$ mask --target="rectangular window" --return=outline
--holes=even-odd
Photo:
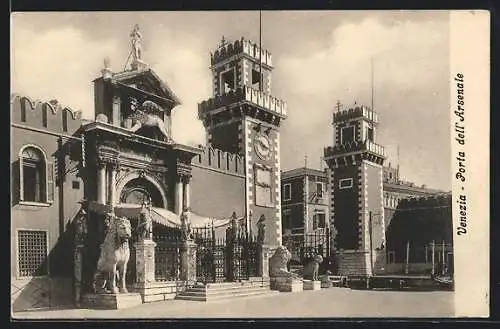
[[[368,140],[373,142],[374,140],[374,129],[372,128],[368,128],[367,134],[367,138]]]
[[[313,230],[315,230],[319,228],[325,228],[326,224],[326,218],[324,213],[318,213],[313,215]]]
[[[47,254],[48,240],[48,236],[46,231],[23,230],[19,230],[17,235],[18,249],[18,273],[20,277],[28,277],[43,276],[48,274]]]
[[[283,189],[283,199],[284,201],[288,201],[291,200],[291,184],[284,184]]]
[[[341,133],[341,144],[343,144],[350,143],[354,141],[355,137],[354,132],[355,134],[354,127],[355,126],[350,126],[342,128]]]
[[[72,188],[75,189],[79,189],[80,187],[80,182],[78,181],[72,181]]]
[[[254,69],[252,69],[252,87],[256,89],[258,89],[260,85],[261,81],[261,75],[259,71]]]
[[[348,178],[346,179],[340,179],[339,182],[339,189],[343,189],[352,188],[353,184],[353,180],[352,178]]]
[[[235,89],[235,73],[234,68],[226,71],[221,74],[220,79],[221,84],[220,88],[221,90],[221,94],[227,93]]]
[[[319,182],[317,183],[316,184],[316,193],[318,198],[322,198],[323,196],[323,183]]]

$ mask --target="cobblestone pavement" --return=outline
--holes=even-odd
[[[202,302],[176,300],[164,301],[141,305],[133,308],[118,310],[95,310],[83,309],[51,310],[13,313],[13,318],[18,319],[124,319],[129,318],[136,319],[159,318],[163,319],[196,318],[269,318],[274,317],[283,318],[364,317],[452,317],[454,313],[454,305],[453,292],[442,291],[424,292],[380,291],[352,290],[344,288],[331,288],[318,291],[308,291],[293,293],[280,293],[269,295],[215,301],[206,303]]]

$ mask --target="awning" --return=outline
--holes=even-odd
[[[180,228],[181,224],[180,216],[173,212],[163,208],[151,207],[152,221],[166,227]],[[190,216],[191,227],[193,228],[212,227],[217,228],[229,225],[231,221],[231,218],[219,218],[200,215],[191,211]],[[118,204],[114,209],[114,213],[118,216],[123,216],[129,218],[139,218],[141,209],[141,205],[133,204]],[[93,202],[89,202],[89,210],[102,214],[108,213],[111,209],[110,206],[100,204]],[[240,222],[244,220],[244,216],[236,219]]]

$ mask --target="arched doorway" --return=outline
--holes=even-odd
[[[160,192],[154,184],[144,178],[136,178],[127,182],[123,188],[120,197],[120,203],[129,204],[142,204],[146,200],[151,199],[153,207],[163,208],[164,206],[162,196]]]

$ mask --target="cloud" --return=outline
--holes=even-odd
[[[91,81],[99,76],[104,57],[118,58],[116,41],[112,39],[100,40],[89,40],[78,30],[69,27],[45,31],[41,34],[28,29],[19,28],[13,29],[11,45],[12,52],[11,81],[13,90],[17,93],[25,94],[31,97],[45,100],[52,99],[57,99],[62,103],[75,109],[82,110],[84,117],[89,118],[93,117],[93,89]]]
[[[122,71],[129,49],[116,39],[91,39],[78,29],[67,27],[49,30],[39,33],[27,28],[18,27],[13,31],[12,46],[12,88],[15,92],[44,100],[57,99],[62,103],[76,109],[82,110],[84,117],[90,119],[94,118],[93,87],[92,80],[100,76],[104,58],[109,56],[113,71]],[[147,36],[149,40],[156,40],[155,44],[148,47],[145,52],[145,59],[158,74],[167,82],[182,101],[181,105],[173,111],[173,130],[174,138],[177,142],[193,144],[204,144],[205,140],[203,126],[197,118],[197,102],[210,96],[210,72],[208,68],[208,56],[206,50],[201,51],[198,40],[194,37],[187,37],[182,33],[163,30]]]
[[[332,143],[331,114],[337,101],[351,106],[355,102],[369,105],[371,101],[371,63],[373,57],[374,87],[374,107],[381,115],[378,143],[388,146],[393,155],[397,144],[401,145],[401,169],[407,177],[423,183],[430,181],[442,186],[449,186],[449,179],[445,173],[449,172],[448,91],[448,21],[431,21],[423,22],[401,21],[389,25],[375,18],[367,18],[359,22],[340,25],[333,31],[329,40],[320,50],[299,57],[292,51],[275,59],[279,72],[275,80],[281,80],[281,89],[289,104],[289,117],[283,126],[284,135],[293,136],[283,141],[282,163],[287,163],[290,168],[303,165],[303,156],[297,157],[297,149],[292,152],[285,151],[300,140],[303,149],[302,154],[308,153],[309,163],[318,167],[323,147]],[[394,164],[393,156],[390,160]]]

